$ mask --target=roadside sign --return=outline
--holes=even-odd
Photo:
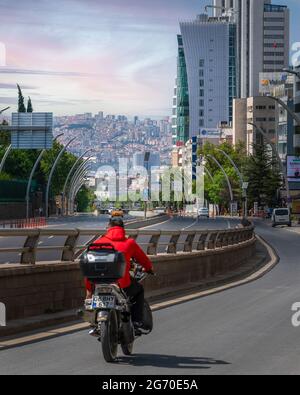
[[[41,113],[37,112],[35,113],[12,113],[11,132],[11,141],[13,149],[51,149],[53,142],[53,113]]]

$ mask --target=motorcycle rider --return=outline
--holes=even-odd
[[[114,217],[110,219],[107,233],[103,236],[95,241],[93,244],[110,244],[118,251],[123,253],[126,259],[127,264],[126,268],[126,272],[123,278],[118,281],[118,285],[122,288],[128,297],[134,302],[132,308],[132,318],[134,326],[137,329],[142,328],[143,324],[144,294],[144,289],[141,284],[131,278],[130,274],[131,264],[131,260],[133,259],[141,265],[147,273],[153,273],[153,265],[147,256],[139,246],[135,240],[126,237],[123,220],[119,217]],[[88,279],[85,279],[85,283],[87,291],[87,299],[91,299],[93,292],[93,286]]]

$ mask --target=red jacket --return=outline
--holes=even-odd
[[[146,271],[152,270],[153,267],[151,262],[147,256],[135,241],[135,240],[126,238],[125,230],[121,227],[114,227],[109,229],[106,235],[100,238],[93,243],[98,244],[103,244],[108,243],[113,245],[117,251],[122,252],[125,256],[127,264],[127,269],[124,277],[117,282],[121,288],[128,288],[131,284],[131,279],[129,274],[131,266],[131,258],[135,259]],[[93,291],[92,284],[86,279],[85,281],[87,290],[91,292]]]

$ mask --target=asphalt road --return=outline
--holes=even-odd
[[[257,232],[273,245],[279,253],[281,260],[277,267],[264,277],[252,283],[217,294],[162,310],[154,313],[155,329],[152,334],[135,343],[135,357],[121,357],[118,364],[106,364],[103,360],[99,344],[84,331],[7,350],[0,351],[0,374],[6,374],[123,374],[127,375],[138,374],[168,374],[172,375],[195,374],[300,374],[300,328],[294,328],[291,323],[292,313],[291,308],[294,303],[300,300],[300,274],[299,255],[300,235],[283,229],[272,229],[270,225],[258,222]]]

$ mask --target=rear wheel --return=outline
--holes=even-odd
[[[152,332],[153,328],[153,318],[152,311],[149,304],[147,300],[145,300],[144,305],[144,318],[143,316],[144,328],[142,329],[148,330],[146,331]]]
[[[133,348],[134,342],[133,342],[129,344],[121,344],[121,347],[124,355],[128,356],[132,355],[133,351]]]
[[[117,358],[118,348],[118,323],[117,316],[115,311],[111,311],[107,321],[101,323],[101,338],[102,350],[104,358],[106,362],[115,362]]]

